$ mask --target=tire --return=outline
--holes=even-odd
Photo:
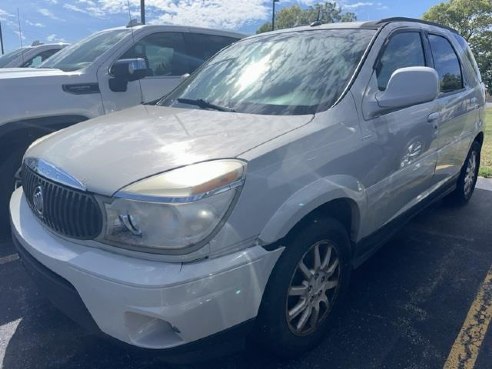
[[[350,242],[346,230],[338,221],[328,218],[312,218],[288,242],[271,275],[264,294],[257,319],[253,340],[277,356],[288,358],[298,356],[313,348],[321,341],[341,304],[348,285],[351,272],[350,257]],[[320,250],[318,262],[315,262],[316,249]],[[328,257],[329,249],[332,253]],[[306,281],[309,275],[310,281]]]
[[[464,163],[457,181],[457,185],[455,190],[449,197],[450,202],[457,205],[464,205],[468,203],[473,194],[478,177],[480,162],[481,147],[480,142],[474,141]]]
[[[23,155],[25,148],[17,150],[7,157],[4,161],[0,163],[0,239],[4,239],[8,237],[10,233],[9,203],[11,195],[14,190],[14,177],[21,164]]]

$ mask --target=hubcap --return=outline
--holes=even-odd
[[[339,289],[340,269],[340,261],[333,244],[326,240],[322,240],[312,245],[300,260],[292,277],[288,292],[286,307],[287,320],[290,331],[297,335],[306,335],[314,332],[322,321],[326,318],[332,307]]]
[[[477,159],[477,155],[475,151],[472,151],[467,164],[464,180],[464,190],[465,196],[469,196],[471,193],[476,179]]]

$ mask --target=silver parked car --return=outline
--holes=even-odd
[[[395,18],[374,22],[315,25],[252,36],[224,49],[158,103],[143,105],[78,124],[38,140],[29,148],[23,159],[22,186],[14,192],[9,207],[15,244],[37,282],[48,285],[52,300],[73,318],[98,331],[135,346],[156,349],[183,349],[239,329],[278,355],[292,356],[311,348],[323,338],[348,286],[351,272],[372,254],[395,230],[430,203],[447,195],[462,205],[471,198],[476,181],[483,138],[484,86],[472,54],[463,38],[451,29],[418,20]]]
[[[46,44],[35,42],[32,45],[17,49],[1,56],[0,57],[0,68],[25,68],[30,67],[32,68],[37,67],[46,60],[68,45],[65,43],[56,43]]]

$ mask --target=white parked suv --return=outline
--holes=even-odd
[[[48,133],[97,116],[157,99],[169,92],[206,60],[223,48],[243,37],[238,33],[184,26],[138,25],[131,27],[121,27],[98,32],[61,51],[35,69],[0,71],[0,232],[8,227],[8,200],[14,188],[14,175],[21,163],[22,156],[31,142]]]
[[[20,48],[0,56],[0,68],[19,68],[36,67],[65,47],[69,45],[65,43],[61,43],[43,44],[35,41],[31,46]]]
[[[28,270],[45,289],[53,302],[77,321],[126,343],[144,348],[186,350],[237,329],[279,355],[293,356],[316,345],[324,335],[349,285],[350,272],[370,256],[397,229],[428,204],[447,195],[459,203],[466,204],[474,191],[483,139],[484,87],[473,57],[464,39],[451,29],[417,20],[397,18],[373,22],[333,24],[289,29],[249,37],[220,52],[172,92],[155,104],[143,105],[78,124],[38,140],[28,150],[23,159],[22,186],[14,192],[10,204],[13,237]]]

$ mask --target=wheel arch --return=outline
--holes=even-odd
[[[474,142],[478,142],[482,147],[484,140],[484,132],[482,131],[480,131],[477,135],[474,140]]]
[[[355,242],[359,236],[361,228],[361,221],[366,211],[366,196],[365,189],[360,182],[353,178],[346,176],[335,176],[335,178],[322,178],[296,192],[278,209],[265,226],[258,237],[263,245],[280,244],[293,234],[307,222],[314,217],[331,217],[340,222],[346,229],[351,241]]]

